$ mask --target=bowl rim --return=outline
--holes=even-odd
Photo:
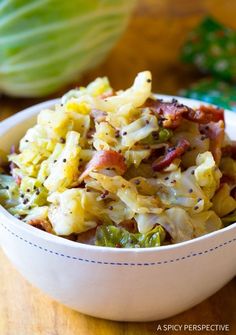
[[[122,254],[126,253],[130,254],[145,253],[161,251],[169,251],[182,248],[182,247],[195,245],[203,241],[209,240],[225,233],[226,232],[236,230],[236,222],[228,226],[221,229],[193,239],[174,244],[166,245],[159,247],[137,248],[115,248],[98,246],[86,244],[79,242],[72,241],[62,237],[48,233],[31,226],[10,214],[4,207],[0,205],[0,218],[7,218],[7,223],[5,224],[11,223],[14,227],[32,235],[37,238],[42,238],[45,242],[49,242],[64,246],[71,247],[74,249],[84,249],[84,250],[100,252],[108,251],[113,254]],[[60,103],[60,98],[57,98],[40,103],[27,108],[11,116],[0,122],[0,137],[5,133],[14,125],[37,115],[40,110],[44,108],[48,108],[52,107],[56,104]],[[202,101],[194,99],[184,98],[179,96],[158,94],[154,94],[155,97],[168,100],[173,99],[178,99],[181,103],[193,105],[198,105],[202,104],[207,105],[213,105]],[[228,115],[234,119],[236,128],[236,113],[229,110],[225,109],[226,115]],[[0,224],[4,226],[1,221]]]

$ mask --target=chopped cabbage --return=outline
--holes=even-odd
[[[223,224],[225,225],[223,226],[226,226],[233,223],[236,223],[236,211],[234,211],[234,212],[226,216],[221,219]]]
[[[101,105],[102,106],[101,110],[114,113],[117,109],[118,106],[123,106],[128,104],[134,108],[142,106],[149,96],[150,96],[151,92],[151,79],[152,77],[150,72],[148,71],[143,71],[145,72],[140,72],[135,79],[133,86],[125,91],[123,91],[117,92],[117,95],[110,97],[106,98]]]
[[[204,235],[220,229],[224,226],[222,226],[222,222],[220,219],[214,211],[210,210],[210,211],[203,212],[193,215],[191,219],[194,230],[194,237],[196,237]]]
[[[211,152],[208,151],[206,152],[198,155],[196,159],[197,168],[195,170],[194,174],[197,182],[201,187],[208,198],[211,199],[213,196],[217,188],[219,187],[220,179],[222,175],[220,171],[215,162]]]
[[[97,78],[86,87],[80,87],[79,89],[75,89],[71,90],[62,97],[62,103],[64,104],[70,101],[80,97],[84,95],[90,95],[94,97],[98,97],[99,96],[108,94],[108,95],[112,93],[112,89],[110,85],[109,81],[107,77],[102,77],[104,78]]]
[[[23,221],[28,222],[32,221],[33,220],[47,220],[48,218],[48,206],[43,206],[39,207],[34,207],[29,213],[26,217],[23,218]]]
[[[110,177],[102,174],[96,173],[89,173],[94,178],[101,184],[103,188],[109,192],[116,194],[119,199],[127,205],[133,212],[138,213],[161,213],[162,211],[161,204],[159,198],[155,196],[146,196],[138,194],[136,187],[131,183],[127,181],[123,178],[119,176]]]
[[[128,125],[124,127],[123,126],[122,135],[122,145],[125,147],[131,148],[135,143],[145,138],[154,131],[158,131],[158,126],[157,119],[155,116],[149,115],[145,115]]]
[[[223,175],[225,175],[233,179],[234,181],[236,174],[236,162],[233,158],[229,157],[223,157],[220,164],[220,169]]]
[[[69,189],[61,193],[57,192],[53,193],[48,197],[48,201],[53,204],[49,205],[48,213],[48,217],[51,223],[56,234],[61,235],[69,235],[73,233],[80,233],[92,228],[96,226],[96,221],[86,221],[85,219],[84,210],[81,201],[81,196],[82,194],[81,189]]]
[[[212,200],[213,205],[212,208],[216,213],[219,217],[223,217],[229,214],[235,210],[236,208],[236,201],[230,194],[230,188],[228,184],[224,183],[219,189],[214,196]]]
[[[98,124],[96,124],[96,130],[94,135],[93,136],[93,146],[94,146],[96,150],[108,150],[116,146],[118,142],[117,141],[115,135],[115,129],[107,122],[102,122]]]
[[[110,225],[104,225],[97,228],[95,244],[99,246],[113,247],[124,248],[156,247],[161,245],[165,238],[165,231],[159,225],[152,230],[145,234],[141,234],[137,233],[136,234],[128,232],[127,230],[123,228]]]
[[[19,189],[13,177],[7,175],[1,174],[0,175],[0,205],[1,205],[7,208],[13,207],[19,204]]]
[[[173,208],[168,209],[159,215],[156,215],[156,224],[160,225],[168,232],[172,239],[172,243],[177,243],[188,240],[192,238],[193,238],[193,227],[191,223],[191,219],[187,212],[184,209],[176,207],[171,207]]]
[[[79,144],[80,134],[74,131],[69,131],[66,137],[66,141],[65,146],[63,150],[59,156],[56,162],[54,162],[50,168],[49,176],[44,183],[44,186],[51,192],[62,190],[66,188],[70,185],[74,183],[78,177],[79,171],[78,173],[79,159],[80,149]]]
[[[140,164],[141,162],[149,157],[151,153],[151,150],[149,149],[145,149],[141,150],[129,150],[125,152],[124,156],[126,160],[126,164],[129,166],[133,164],[135,167],[136,169]]]

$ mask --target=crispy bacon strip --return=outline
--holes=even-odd
[[[202,105],[196,110],[186,106],[178,103],[179,102],[174,100],[171,102],[162,102],[161,100],[157,100],[147,99],[146,103],[145,103],[144,107],[149,107],[154,113],[158,115],[160,120],[162,121],[162,125],[167,128],[171,128],[174,129],[180,125],[183,118],[187,119],[187,120],[201,124],[206,124],[210,122],[217,122],[221,120],[224,121],[224,110],[213,106]]]
[[[212,153],[215,160],[216,164],[219,164],[221,157],[222,154],[221,149],[224,139],[224,122],[221,120],[217,122],[211,122],[207,124],[204,126],[200,126],[200,131],[206,135],[210,140],[210,150]]]
[[[163,102],[160,100],[147,99],[145,103],[144,107],[148,107],[152,110],[151,111],[158,115],[160,120],[165,128],[169,128],[174,129],[178,127],[181,123],[182,117],[184,113],[187,113],[192,109],[182,104],[180,104],[176,101],[170,102]]]
[[[201,124],[206,124],[210,122],[217,122],[221,120],[224,121],[224,110],[213,106],[201,105],[198,109],[194,110],[193,109],[189,109],[189,111],[183,115],[184,117],[190,121],[195,122]]]
[[[175,159],[179,157],[184,154],[189,147],[190,147],[190,143],[186,140],[185,139],[181,139],[178,143],[176,147],[169,148],[168,151],[165,156],[163,156],[154,161],[152,165],[152,169],[155,171],[161,171],[170,165],[173,161]]]
[[[86,176],[93,170],[97,171],[103,169],[109,168],[113,168],[121,175],[123,175],[127,169],[127,165],[125,164],[124,157],[123,155],[113,150],[106,150],[108,151],[100,150],[102,151],[97,151],[93,157],[87,165],[84,171],[80,176],[79,179],[79,183],[81,183]]]
[[[94,121],[99,123],[105,121],[106,119],[107,113],[103,111],[96,109],[92,109],[90,114],[91,116],[94,120]]]
[[[45,219],[33,219],[28,222],[28,224],[29,224],[41,230],[48,232],[48,233],[52,233],[52,227],[49,221]]]

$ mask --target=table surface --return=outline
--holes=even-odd
[[[222,0],[199,0],[198,2],[189,0],[140,0],[125,34],[103,64],[84,75],[77,84],[85,84],[97,76],[109,75],[113,86],[118,89],[130,85],[133,78],[138,71],[149,68],[153,74],[153,90],[160,93],[175,94],[180,89],[201,76],[195,70],[180,63],[178,59],[179,51],[188,30],[192,28],[205,14],[209,12],[225,22],[236,28],[236,22],[233,17],[236,10],[236,2],[232,0],[228,1]],[[79,334],[83,335],[98,334],[129,335],[136,334],[144,335],[158,333],[157,328],[159,324],[230,324],[230,334],[236,334],[236,278],[212,297],[188,311],[167,320],[147,323],[121,323],[101,320],[80,314],[65,307],[51,300],[38,290],[34,288],[23,279],[11,265],[1,251],[0,254],[0,335],[66,335]],[[52,96],[42,99],[24,99],[8,98],[4,96],[0,97],[0,120],[5,118],[26,107],[48,98],[55,97],[66,91],[68,87]],[[171,330],[168,334],[177,333]]]

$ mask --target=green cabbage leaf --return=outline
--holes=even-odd
[[[166,235],[164,230],[161,226],[157,226],[147,233],[146,234],[136,233],[131,233],[125,229],[121,227],[117,227],[113,225],[103,225],[98,227],[96,231],[95,244],[98,246],[116,247],[123,248],[135,248],[139,247],[141,248],[161,246],[164,240]]]

